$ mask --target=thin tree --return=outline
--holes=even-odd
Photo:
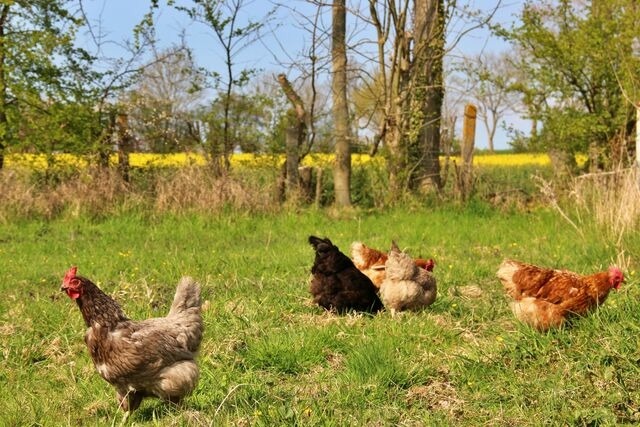
[[[518,103],[517,96],[513,89],[516,83],[514,73],[507,53],[499,54],[484,54],[464,59],[461,70],[465,74],[466,80],[457,90],[474,98],[477,108],[478,117],[482,122],[486,131],[489,151],[493,152],[496,132],[500,123],[508,112],[515,110]]]
[[[251,77],[258,70],[250,68],[237,69],[237,56],[260,37],[260,31],[272,16],[273,11],[259,19],[241,22],[240,13],[251,5],[252,1],[238,0],[200,0],[193,7],[178,6],[177,8],[187,13],[190,18],[207,26],[212,30],[218,43],[222,47],[225,69],[224,76],[213,73],[216,87],[219,87],[223,105],[222,142],[221,147],[214,142],[211,152],[211,160],[215,171],[220,174],[225,173],[230,169],[230,157],[234,148],[233,133],[231,127],[234,125],[231,120],[232,96],[233,91],[246,85]]]
[[[333,114],[335,133],[335,162],[333,171],[334,179],[335,204],[340,207],[346,207],[351,206],[350,191],[351,167],[351,155],[350,138],[349,115],[347,99],[347,66],[346,43],[346,9],[345,0],[334,0],[332,7],[332,88]]]

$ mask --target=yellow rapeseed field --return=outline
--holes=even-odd
[[[85,168],[89,165],[88,157],[63,153],[59,153],[49,156],[42,154],[8,154],[5,159],[7,168],[27,168],[39,170],[43,170],[50,166]],[[159,167],[180,167],[188,165],[206,165],[206,157],[198,153],[181,153],[165,154],[143,153],[131,153],[130,158],[131,166],[140,168]],[[546,153],[486,154],[474,155],[474,165],[483,166],[519,166],[530,165],[545,166],[550,164],[550,159]],[[232,154],[231,161],[232,167],[265,167],[280,165],[284,162],[284,155],[259,155],[248,153]],[[304,158],[302,165],[328,167],[333,160],[333,155],[313,153]],[[382,164],[385,160],[380,156],[372,157],[367,154],[352,154],[352,165],[357,166],[371,163]],[[117,155],[111,154],[110,163],[115,165],[117,161]],[[583,156],[577,156],[578,163],[583,164],[587,159]],[[452,160],[461,161],[456,156]]]

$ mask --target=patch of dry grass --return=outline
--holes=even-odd
[[[634,232],[640,224],[640,175],[637,168],[632,168],[613,171],[582,175],[573,179],[568,188],[560,189],[551,182],[537,177],[539,188],[548,203],[578,234],[583,240],[588,233],[595,231],[603,237],[603,241],[613,244],[617,250],[617,256],[612,261],[624,269],[628,268],[632,261],[626,253],[625,238]]]
[[[274,193],[268,189],[261,188],[248,180],[230,176],[216,177],[209,169],[200,167],[187,167],[165,176],[160,176],[156,182],[156,189],[153,204],[155,210],[160,212],[209,211],[215,211],[227,206],[243,210],[256,211],[270,210],[274,204]]]
[[[215,212],[227,208],[256,212],[273,210],[276,206],[273,192],[269,185],[262,184],[252,175],[217,177],[206,167],[190,166],[177,169],[143,171],[144,175],[129,182],[125,181],[116,169],[94,167],[73,173],[60,179],[50,178],[44,179],[35,172],[24,169],[0,169],[0,186],[3,190],[0,194],[0,221],[5,222],[13,218],[40,217],[50,219],[66,213],[73,217],[84,215],[103,216],[119,212],[140,209],[153,209],[156,213],[172,212]]]
[[[29,217],[38,216],[48,218],[54,217],[66,210],[75,216],[83,212],[91,215],[111,213],[126,200],[129,203],[136,203],[136,194],[131,192],[126,182],[112,169],[97,169],[93,168],[60,181],[42,182],[31,172],[23,170],[0,170],[0,186],[4,189],[0,194],[0,219],[5,221],[13,217]]]
[[[610,172],[584,175],[575,179],[572,194],[578,209],[592,217],[598,225],[602,226],[611,237],[615,237],[618,243],[627,232],[636,228],[640,221],[640,176],[637,168],[629,168]]]

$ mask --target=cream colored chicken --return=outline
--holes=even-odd
[[[386,308],[394,315],[397,311],[411,310],[415,311],[431,305],[435,301],[437,293],[436,279],[429,271],[416,265],[413,258],[399,249],[395,242],[393,242],[385,266],[385,278],[380,287],[379,295]]]

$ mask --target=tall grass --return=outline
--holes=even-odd
[[[607,235],[620,243],[623,237],[630,231],[635,231],[640,224],[640,175],[637,167],[605,173],[584,175],[575,179],[571,196],[582,215],[588,215],[605,230]]]
[[[202,167],[188,167],[158,176],[151,202],[155,211],[161,212],[218,211],[226,206],[245,211],[268,211],[274,207],[275,195],[275,189],[273,184],[260,181],[255,175],[246,174],[240,179],[236,176],[214,176],[209,169]]]
[[[3,190],[0,194],[0,220],[35,217],[50,219],[61,215],[102,217],[125,211],[147,210],[159,213],[170,212],[218,212],[229,207],[244,211],[268,211],[276,207],[274,186],[260,173],[245,173],[241,176],[216,177],[206,167],[188,166],[183,168],[151,169],[134,171],[130,182],[124,181],[114,168],[88,168],[83,170],[65,171],[64,176],[54,179],[50,176],[44,180],[41,174],[24,169],[0,171],[0,185]]]
[[[538,179],[540,189],[547,201],[572,228],[582,237],[590,230],[603,236],[603,241],[616,246],[617,250],[617,257],[611,261],[624,268],[628,267],[630,260],[629,247],[633,247],[630,237],[634,237],[640,223],[640,179],[637,168],[584,175],[575,178],[569,182],[568,188],[563,188],[543,179]]]

